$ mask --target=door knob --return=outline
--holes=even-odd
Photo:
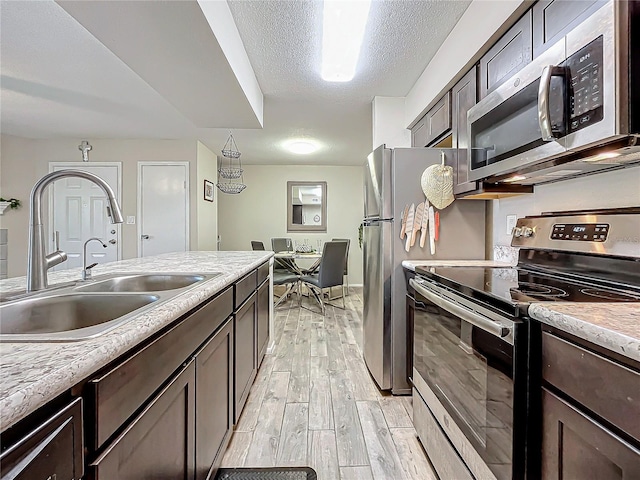
[[[113,229],[109,232],[112,234],[116,234],[116,230],[114,229]]]
[[[141,235],[141,239],[145,240],[150,238],[149,235],[143,235],[145,234]]]
[[[115,244],[117,243],[115,239],[112,239],[107,242],[111,244]]]

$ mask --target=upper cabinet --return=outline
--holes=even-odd
[[[540,0],[532,7],[533,23],[533,55],[535,59],[538,56],[586,18],[603,4],[606,0],[583,0],[579,1],[571,0]]]
[[[480,98],[483,98],[503,83],[532,60],[532,14],[530,9],[513,26],[480,60]]]
[[[452,122],[451,109],[451,92],[446,92],[444,96],[439,100],[411,130],[412,134],[412,147],[423,147],[430,146],[447,134],[451,129]]]
[[[467,148],[468,144],[467,111],[477,103],[477,69],[475,65],[451,90],[452,102],[452,147],[458,149],[457,155],[455,161],[455,165],[452,165],[454,173],[454,185],[453,189],[455,196],[464,193],[477,189],[477,181],[468,182],[468,175],[469,165]]]

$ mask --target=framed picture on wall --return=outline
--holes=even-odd
[[[210,181],[206,180],[204,180],[204,200],[206,201],[213,202],[214,200],[214,185],[215,184]]]

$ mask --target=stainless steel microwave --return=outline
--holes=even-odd
[[[640,8],[632,2],[610,0],[578,26],[468,111],[469,156],[469,180],[512,181],[523,184],[538,184],[562,178],[640,162],[640,72],[640,36],[637,31]]]

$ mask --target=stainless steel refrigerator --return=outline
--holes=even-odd
[[[388,149],[383,145],[370,154],[364,166],[364,219],[363,246],[364,266],[363,271],[364,299],[363,340],[364,358],[369,370],[381,390],[390,390],[395,394],[408,394],[412,391],[408,381],[407,356],[413,353],[406,350],[408,335],[406,317],[406,286],[402,260],[441,259],[485,259],[485,202],[480,200],[457,200],[440,212],[440,232],[435,255],[430,254],[428,239],[423,248],[416,242],[409,252],[405,252],[405,241],[400,239],[401,219],[405,205],[418,204],[425,200],[421,185],[421,175],[427,167],[441,162],[441,151],[451,160],[456,153],[454,149],[416,148]]]

